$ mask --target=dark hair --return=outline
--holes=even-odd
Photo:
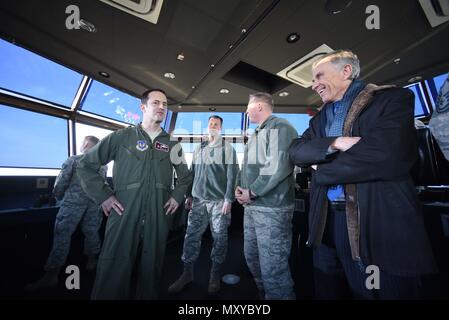
[[[142,104],[146,104],[147,103],[149,94],[153,92],[160,92],[167,96],[167,95],[164,90],[160,89],[147,89],[141,96],[141,102]]]
[[[216,115],[211,115],[208,120],[213,119],[219,119],[222,126],[223,123],[223,120],[220,116]]]
[[[87,139],[94,145],[95,145],[100,141],[97,137],[93,136],[86,136],[85,139]]]

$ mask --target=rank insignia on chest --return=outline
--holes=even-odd
[[[156,141],[155,145],[155,149],[161,151],[165,152],[169,152],[169,146],[165,144],[161,143],[158,141]]]
[[[148,145],[146,141],[147,140],[138,140],[136,145],[136,149],[140,151],[146,151],[144,150],[148,149]]]

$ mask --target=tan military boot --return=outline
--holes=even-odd
[[[193,280],[193,270],[185,268],[182,274],[179,279],[172,284],[168,289],[168,294],[173,294],[181,292],[187,284],[191,283]]]
[[[208,289],[208,293],[209,295],[213,295],[217,294],[220,289],[220,273],[218,272],[211,272],[209,282]]]

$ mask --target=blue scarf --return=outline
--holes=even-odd
[[[346,91],[342,99],[338,101],[330,103],[326,106],[326,118],[327,118],[325,131],[327,137],[338,137],[342,136],[344,122],[346,118],[348,112],[353,102],[360,92],[364,89],[365,85],[363,81],[359,80],[353,80],[351,84]]]
[[[351,84],[346,91],[342,99],[338,101],[331,103],[326,106],[326,126],[325,128],[326,136],[331,137],[340,137],[343,133],[343,126],[348,112],[353,102],[360,92],[364,89],[365,85],[361,80],[353,80]],[[327,194],[327,196],[330,201],[344,201],[344,190],[343,185],[334,185],[329,187]]]

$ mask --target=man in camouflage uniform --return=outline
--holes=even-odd
[[[182,260],[184,264],[184,271],[178,280],[169,287],[169,293],[176,293],[182,290],[185,285],[193,281],[193,266],[200,253],[202,235],[209,224],[214,242],[211,254],[212,266],[209,283],[208,293],[212,295],[217,293],[220,288],[220,267],[226,256],[228,244],[228,236],[227,229],[231,222],[231,209],[234,198],[235,181],[238,171],[237,157],[234,148],[220,136],[223,119],[213,114],[209,119],[208,126],[209,135],[208,140],[201,143],[193,153],[192,172],[194,177],[191,195],[193,195],[193,205],[191,196],[186,199],[186,208],[192,208],[188,218],[188,224],[185,236]]]
[[[429,122],[429,128],[437,142],[446,159],[449,160],[449,73],[439,91],[434,111]]]
[[[235,191],[236,199],[245,207],[244,222],[244,254],[249,268],[255,280],[261,298],[270,299],[296,299],[289,267],[289,259],[292,237],[292,217],[294,209],[294,182],[293,171],[294,167],[289,158],[288,149],[291,143],[297,136],[297,132],[288,121],[273,116],[273,101],[271,95],[263,92],[250,95],[247,113],[251,122],[259,125],[245,146],[244,160],[238,185]]]
[[[46,272],[43,278],[27,286],[27,291],[31,291],[41,288],[56,286],[58,282],[58,277],[61,267],[65,264],[70,248],[72,234],[74,233],[79,223],[81,223],[81,228],[85,237],[84,246],[84,252],[88,258],[86,266],[86,270],[94,270],[96,266],[97,256],[100,251],[101,243],[99,235],[99,231],[103,217],[98,205],[82,190],[79,180],[76,174],[78,163],[83,154],[71,156],[63,163],[62,168],[55,182],[53,194],[58,200],[62,200],[60,208],[55,219],[53,246],[44,268]],[[80,149],[81,153],[85,153],[100,141],[95,136],[86,136]],[[108,167],[104,166],[99,169],[99,173],[105,181]]]

